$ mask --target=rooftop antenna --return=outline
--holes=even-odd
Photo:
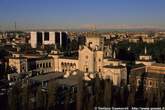
[[[130,51],[131,50],[131,46],[129,46],[127,50]]]
[[[147,53],[147,49],[145,45],[145,49],[144,52],[146,56]]]
[[[14,29],[16,32],[16,20],[14,23]]]
[[[54,46],[54,50],[57,50],[57,45],[55,44]]]
[[[114,48],[113,57],[115,60],[116,58],[116,53]]]

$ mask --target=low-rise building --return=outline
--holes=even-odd
[[[18,53],[14,53],[12,57],[9,58],[9,66],[12,67],[16,68],[17,72],[19,73],[23,72],[27,72],[28,70],[27,58],[25,58],[22,54]]]
[[[102,76],[103,76],[104,79],[111,79],[113,83],[113,85],[118,86],[122,84],[126,84],[127,80],[127,70],[126,66],[124,66],[120,60],[116,59],[115,50],[114,53],[113,58],[109,59],[106,60],[106,63],[104,63]]]
[[[165,76],[165,65],[163,64],[153,63],[155,64],[149,65],[151,66],[146,66],[142,64],[137,64],[136,67],[133,67],[130,72],[129,77],[129,82],[132,88],[134,88],[134,90],[138,90],[139,86],[143,86],[145,91],[152,90],[154,90],[156,92],[158,88],[162,87],[162,84],[165,84],[164,80]]]

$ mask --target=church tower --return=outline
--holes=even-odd
[[[144,54],[139,55],[139,58],[136,62],[136,64],[140,64],[141,63],[147,66],[149,66],[154,63],[156,62],[154,60],[153,62],[152,56],[148,54],[146,45],[144,49]]]

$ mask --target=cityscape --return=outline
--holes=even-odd
[[[86,1],[66,0],[56,1],[50,0],[46,1],[42,0],[40,2],[31,0],[27,1],[19,0],[2,0],[2,4],[0,4],[0,12],[2,16],[0,19],[0,110],[151,110],[164,110],[165,104],[165,21],[164,23],[165,16],[163,13],[165,10],[165,1],[157,0],[143,1],[145,0],[116,0],[108,1],[104,0]]]

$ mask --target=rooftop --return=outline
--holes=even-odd
[[[6,58],[13,59],[26,59],[26,57],[8,57]]]
[[[32,61],[39,60],[45,60],[52,59],[52,57],[38,57],[34,58],[28,58],[28,61]]]
[[[49,80],[51,80],[63,77],[64,73],[60,72],[51,72],[43,75],[35,76],[29,79],[37,82],[51,81]]]
[[[134,68],[145,67],[145,65],[141,63],[140,64],[136,64],[131,67]]]
[[[117,66],[110,65],[106,65],[102,67],[107,68],[111,68],[116,69],[123,68],[125,67],[121,65]]]
[[[164,74],[152,73],[146,73],[144,77],[155,78],[164,78],[165,76]]]
[[[145,59],[140,60],[140,59],[136,61],[139,61],[150,62],[155,62],[155,61],[151,59],[147,60],[149,59],[145,60]]]
[[[165,64],[161,63],[155,63],[153,64],[152,65],[152,66],[156,66],[165,67]]]
[[[165,78],[165,75],[163,74],[153,73],[147,72],[149,73],[131,73],[130,76],[136,76],[141,77],[143,75],[144,78]]]
[[[78,60],[78,57],[76,56],[66,57],[68,56],[61,56],[60,59],[67,59]]]
[[[63,85],[73,86],[78,84],[79,83],[75,80],[69,79],[59,79],[57,80],[58,84]]]

